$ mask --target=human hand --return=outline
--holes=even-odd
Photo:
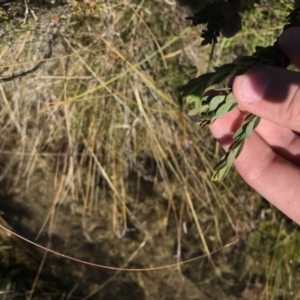
[[[245,111],[253,113],[263,118],[253,133],[250,139],[246,140],[241,154],[235,161],[235,166],[237,170],[247,183],[285,214],[300,225],[300,105],[300,73],[270,66],[258,66],[242,76],[236,77],[233,84],[233,92],[239,106],[235,109],[216,121],[211,126],[211,132],[224,148],[228,149],[232,142],[232,136],[241,124]],[[284,31],[279,39],[279,45],[284,52],[299,69],[300,67],[300,27],[293,27]]]

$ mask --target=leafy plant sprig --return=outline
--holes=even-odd
[[[192,21],[192,26],[196,26],[200,24],[207,24],[207,29],[202,30],[201,36],[203,39],[201,45],[211,44],[212,42],[217,43],[217,38],[220,34],[221,27],[224,27],[225,23],[223,18],[221,9],[224,2],[223,0],[219,0],[212,3],[206,4],[202,10],[201,10],[193,16],[185,18]]]
[[[238,64],[229,63],[215,68],[214,72],[204,74],[191,80],[179,89],[186,101],[192,108],[188,113],[193,122],[199,123],[202,127],[213,123],[216,119],[221,117],[236,107],[237,103],[233,95],[231,87],[220,89],[211,89],[207,91],[209,87],[219,84],[225,81],[230,77],[241,75],[258,65],[265,64],[285,68],[290,64],[290,59],[283,53],[278,44],[278,39],[272,46],[264,47],[256,47],[256,51],[250,56],[245,56],[238,60]],[[253,114],[248,114],[245,118],[243,125],[239,128],[233,136],[234,141],[229,148],[228,151],[217,164],[214,169],[215,171],[212,177],[213,181],[221,180],[227,175],[234,161],[241,153],[246,138],[250,138],[253,131],[258,125],[261,118]],[[287,17],[288,23],[284,26],[283,31],[294,26],[300,26],[300,6],[292,11]],[[193,21],[193,25],[202,24],[206,19],[208,24],[206,28],[215,28],[215,19],[212,19],[213,24],[209,25],[211,21],[208,17],[205,19],[203,14],[198,13],[199,20],[194,16]],[[206,34],[203,34],[204,39],[202,45],[212,42],[219,31],[215,29],[209,33],[215,35],[208,38]],[[206,12],[209,12],[208,8],[212,9],[213,6],[208,6]],[[214,3],[220,3],[219,0]]]

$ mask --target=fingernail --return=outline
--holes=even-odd
[[[271,87],[271,83],[272,79],[271,73],[267,70],[265,66],[261,66],[244,75],[243,81],[241,83],[239,91],[240,96],[240,100],[246,103],[254,103],[259,101],[263,99],[268,91]]]

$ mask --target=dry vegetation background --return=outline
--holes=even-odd
[[[253,52],[256,45],[269,46],[279,34],[287,12],[295,4],[291,1],[262,1],[243,13],[244,28],[234,39],[221,39],[215,49],[210,62],[211,46],[200,48],[200,29],[190,28],[184,18],[190,12],[172,1],[125,1],[86,0],[62,6],[33,6],[25,21],[23,16],[2,24],[0,51],[0,75],[3,79],[29,70],[42,61],[46,61],[34,73],[0,84],[0,220],[2,225],[37,243],[69,256],[110,267],[148,270],[135,272],[92,267],[50,254],[20,240],[0,229],[0,299],[270,299],[300,299],[299,252],[300,236],[298,228],[247,186],[234,171],[224,182],[211,183],[212,167],[222,154],[207,129],[201,129],[189,122],[176,88],[191,78],[207,71],[214,66],[229,62],[237,56]]]

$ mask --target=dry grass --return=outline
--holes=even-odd
[[[287,260],[295,260],[289,240],[296,237],[293,225],[277,221],[284,217],[264,203],[260,202],[260,196],[249,189],[233,171],[225,182],[215,184],[210,181],[213,166],[221,153],[207,130],[200,130],[189,122],[178,100],[177,87],[196,74],[207,71],[210,47],[199,48],[200,40],[197,30],[189,28],[183,20],[185,13],[164,1],[117,1],[113,4],[100,0],[79,12],[77,16],[58,16],[58,9],[40,15],[37,25],[32,19],[24,31],[19,31],[10,44],[1,45],[0,65],[7,68],[1,76],[16,74],[34,66],[34,61],[41,60],[53,34],[58,34],[53,46],[53,56],[34,74],[0,85],[0,135],[2,143],[0,147],[1,177],[5,191],[18,196],[20,204],[28,197],[35,199],[28,204],[37,215],[31,226],[37,241],[47,233],[49,237],[56,235],[64,239],[62,215],[67,207],[69,216],[79,226],[86,242],[120,245],[108,254],[121,256],[116,265],[124,267],[134,261],[143,268],[172,263],[174,253],[178,262],[204,253],[210,261],[197,264],[196,269],[205,268],[203,275],[185,275],[196,270],[187,264],[180,272],[196,285],[210,291],[209,285],[217,284],[225,290],[241,285],[243,289],[240,295],[249,299],[255,295],[261,299],[277,299],[279,295],[285,298],[291,290],[296,294],[293,285],[293,271]],[[244,30],[233,39],[221,41],[214,53],[214,63],[219,64],[228,62],[237,55],[252,52],[255,44],[266,45],[272,42],[282,26],[278,24],[285,12],[278,6],[260,8],[245,13],[246,26],[255,30]],[[140,274],[137,281],[144,289],[147,299],[153,299],[149,295],[154,279]],[[129,243],[126,239],[132,229],[137,230],[142,237]],[[96,294],[120,274],[116,273],[108,282],[95,288],[86,299]],[[232,254],[223,246],[236,240],[235,248],[230,248],[237,256],[236,261],[231,261]],[[34,201],[41,202],[45,209],[40,211],[33,208]],[[263,9],[266,17],[262,24],[257,21]],[[223,255],[217,256],[210,254],[224,247]],[[262,257],[259,249],[269,249],[270,253]],[[261,258],[267,260],[264,266],[257,265]],[[237,265],[244,261],[241,271]],[[286,270],[277,271],[278,265]],[[111,243],[117,237],[125,237]],[[176,271],[172,276],[175,284]],[[293,5],[285,1],[288,8]],[[34,295],[34,284],[30,298]],[[253,43],[244,43],[250,39]]]

